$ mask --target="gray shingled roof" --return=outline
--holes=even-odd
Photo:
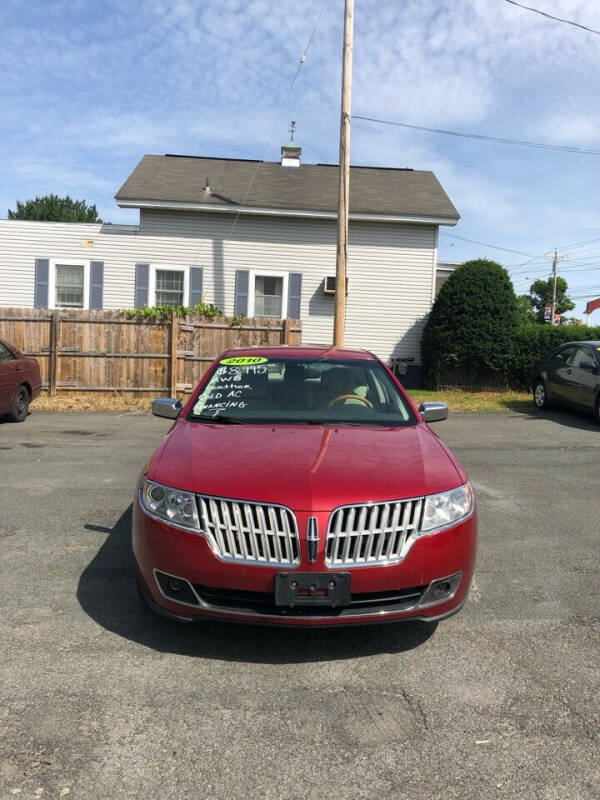
[[[117,203],[128,201],[192,203],[215,207],[242,204],[247,207],[332,212],[337,211],[338,170],[336,165],[303,164],[299,167],[282,167],[279,163],[180,156],[145,155],[116,195]],[[458,221],[458,213],[432,172],[355,166],[350,169],[350,210],[354,213],[441,218]],[[203,191],[207,179],[211,189],[210,194]]]

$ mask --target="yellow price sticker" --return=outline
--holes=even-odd
[[[221,364],[233,366],[242,366],[262,364],[267,362],[269,360],[265,357],[230,357],[232,358],[227,358],[220,361]]]

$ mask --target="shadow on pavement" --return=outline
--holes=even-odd
[[[345,659],[384,653],[400,653],[415,648],[427,641],[435,631],[436,625],[419,622],[386,624],[340,629],[292,629],[234,624],[208,621],[191,625],[175,623],[151,612],[138,594],[131,545],[131,506],[129,506],[112,529],[91,524],[84,526],[89,531],[110,534],[80,578],[77,593],[78,600],[86,613],[105,629],[158,651],[230,661],[281,664]]]
[[[507,409],[526,417],[532,422],[547,420],[563,426],[574,428],[580,430],[596,432],[600,431],[600,427],[596,421],[592,413],[588,413],[584,410],[580,411],[563,408],[550,408],[547,410],[539,410],[531,403],[519,400],[515,401],[508,400],[499,400]]]

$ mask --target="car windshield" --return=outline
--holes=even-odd
[[[220,361],[207,383],[197,397],[189,416],[189,420],[208,420],[235,423],[268,423],[279,422],[305,424],[342,424],[400,426],[416,424],[415,416],[399,389],[379,363],[373,360],[264,357],[249,357],[226,358]]]

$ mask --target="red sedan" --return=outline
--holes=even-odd
[[[6,415],[14,422],[24,421],[27,416],[30,402],[40,394],[41,385],[39,365],[36,359],[27,357],[14,347],[5,341],[0,340],[0,415]]]
[[[174,398],[155,399],[152,413],[176,419],[141,476],[134,501],[133,544],[141,593],[153,609],[182,622],[210,618],[293,626],[343,625],[413,619],[435,622],[456,613],[466,601],[474,567],[477,535],[476,502],[468,477],[454,456],[426,423],[447,417],[446,405],[426,402],[417,410],[399,382],[379,359],[363,350],[281,346],[230,350],[217,359],[184,407]]]

